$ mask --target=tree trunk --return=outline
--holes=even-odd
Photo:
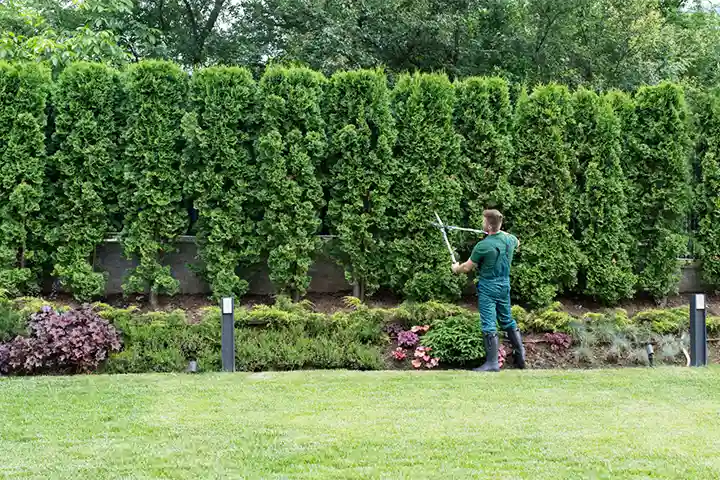
[[[356,280],[353,284],[353,297],[357,298],[361,301],[364,302],[365,298],[365,281],[361,279],[360,280]]]
[[[157,291],[151,289],[149,299],[150,304],[151,308],[156,309],[159,307],[158,295]]]

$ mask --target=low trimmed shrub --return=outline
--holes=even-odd
[[[405,302],[395,309],[383,310],[386,313],[396,322],[408,329],[415,325],[424,325],[431,324],[435,321],[453,316],[468,314],[468,310],[460,306],[434,301],[420,303],[412,302]]]
[[[187,368],[189,360],[197,360],[199,369],[207,371],[219,370],[220,334],[219,312],[217,316],[206,315],[197,325],[188,322],[185,313],[181,310],[170,312],[158,312],[139,314],[133,309],[106,309],[102,313],[105,318],[110,318],[121,331],[125,347],[122,352],[112,356],[105,367],[106,373],[180,372]]]
[[[483,337],[476,316],[466,314],[464,315],[456,315],[434,321],[431,328],[422,338],[422,345],[432,349],[433,356],[438,357],[443,364],[458,365],[463,365],[481,360],[485,355]]]
[[[521,330],[524,330],[528,323],[528,318],[530,313],[522,307],[518,305],[512,305],[511,309],[511,313],[512,317],[516,322],[518,326]]]
[[[244,325],[236,331],[236,369],[243,371],[314,369],[346,369],[375,370],[384,368],[383,352],[388,343],[388,336],[384,329],[386,322],[386,314],[383,310],[371,309],[359,303],[351,303],[351,312],[341,312],[331,315],[326,315],[312,312],[310,302],[295,304],[281,296],[274,306],[257,306],[242,313]]]
[[[720,316],[710,316],[706,318],[706,327],[708,335],[720,333]]]
[[[680,307],[671,309],[658,309],[645,311],[637,313],[632,319],[632,323],[639,325],[647,325],[651,327],[652,331],[661,335],[678,334],[689,329],[689,307]]]
[[[550,306],[535,312],[527,312],[519,307],[513,307],[513,315],[521,331],[535,333],[554,333],[558,332],[569,333],[572,328],[572,324],[576,321],[574,317],[568,313],[562,310],[562,304],[556,302]]]
[[[381,348],[354,341],[341,332],[330,333],[316,336],[310,335],[299,326],[278,329],[244,328],[238,330],[236,336],[236,368],[240,371],[260,371],[314,369],[341,369],[374,370],[382,369],[384,365]]]
[[[12,340],[17,336],[27,334],[27,318],[15,309],[12,306],[11,302],[4,300],[0,300],[0,343],[8,342]]]

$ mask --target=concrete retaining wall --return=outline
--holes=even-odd
[[[197,250],[193,237],[180,237],[177,252],[167,256],[164,263],[170,266],[174,277],[180,282],[180,293],[189,295],[210,293],[209,285],[196,275],[190,265],[198,265]],[[135,266],[137,262],[127,260],[123,255],[121,244],[115,240],[108,240],[97,249],[97,269],[108,273],[108,280],[106,290],[106,295],[122,294],[122,283],[127,272]],[[335,293],[352,291],[352,288],[345,279],[343,269],[325,254],[320,252],[310,271],[311,279],[310,292],[319,293]],[[270,281],[267,268],[263,266],[247,273],[247,278],[250,284],[250,294],[261,295],[267,295],[276,293]]]
[[[181,294],[209,294],[209,287],[189,266],[198,262],[194,237],[180,237],[178,252],[170,255],[166,258],[166,264],[171,266],[172,274],[180,281]],[[114,240],[108,240],[97,250],[97,268],[108,273],[107,295],[122,294],[122,282],[128,270],[134,266],[135,262],[128,261],[122,254],[121,244]],[[352,288],[345,279],[343,269],[324,253],[319,253],[311,269],[311,278],[310,293],[335,293],[350,292]],[[680,293],[693,293],[707,291],[707,287],[703,284],[698,266],[690,261],[683,261]],[[251,294],[266,295],[274,293],[273,287],[269,280],[267,269],[263,267],[247,273],[249,280]],[[472,294],[472,287],[467,290]]]

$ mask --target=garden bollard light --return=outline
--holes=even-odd
[[[649,365],[650,367],[654,367],[654,350],[652,344],[648,343],[646,346],[647,356],[648,354]]]
[[[235,372],[235,350],[234,327],[234,297],[224,297],[221,301],[222,327],[221,334],[221,354],[223,371],[228,372]]]
[[[707,366],[707,339],[705,294],[694,294],[690,300],[690,348],[691,366],[696,367],[703,366]]]
[[[186,370],[187,373],[197,373],[197,361],[195,360],[191,360],[190,362],[189,360],[188,366]]]

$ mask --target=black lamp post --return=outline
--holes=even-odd
[[[221,347],[222,369],[226,372],[235,372],[235,350],[234,327],[234,297],[223,297],[221,301],[222,326]]]
[[[707,366],[707,342],[706,319],[706,303],[704,294],[693,294],[690,300],[690,346],[691,366],[696,367]]]

